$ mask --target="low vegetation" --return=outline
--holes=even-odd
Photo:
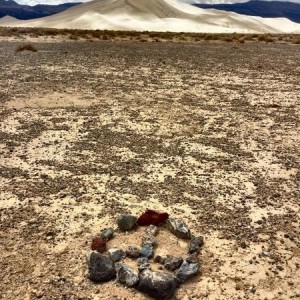
[[[21,45],[17,47],[16,52],[21,52],[26,51],[35,52],[39,51],[31,44],[24,44],[26,45]]]
[[[300,34],[240,34],[236,33],[230,34],[204,33],[190,33],[182,32],[178,33],[168,32],[152,32],[124,31],[102,30],[90,30],[68,29],[36,28],[14,28],[0,27],[0,37],[13,37],[17,38],[22,37],[34,38],[45,37],[52,39],[59,37],[67,38],[69,40],[78,41],[83,40],[98,41],[96,40],[117,41],[130,40],[144,42],[162,42],[166,41],[171,42],[183,42],[224,41],[230,43],[247,43],[251,42],[274,43],[285,43],[300,44]]]

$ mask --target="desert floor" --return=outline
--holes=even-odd
[[[181,218],[188,223],[194,234],[204,236],[205,242],[200,258],[202,266],[200,275],[181,286],[176,296],[177,300],[203,299],[300,299],[300,230],[299,226],[300,172],[300,45],[249,43],[242,44],[219,42],[183,43],[97,42],[47,42],[33,43],[39,52],[14,52],[21,42],[1,40],[0,45],[0,217],[0,287],[2,299],[149,299],[140,293],[114,282],[97,285],[86,279],[86,258],[92,238],[107,226],[116,227],[116,215],[126,212],[138,214],[148,208],[167,211],[172,217]],[[159,236],[159,247],[156,253],[183,254],[187,245],[162,230]],[[142,228],[135,233],[119,234],[108,244],[125,248],[128,244],[139,245]]]

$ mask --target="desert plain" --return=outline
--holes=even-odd
[[[67,41],[42,38],[29,40],[37,51],[15,52],[18,47],[28,41],[19,38],[2,37],[0,43],[0,290],[2,299],[120,299],[149,299],[147,296],[113,281],[103,284],[94,284],[87,279],[86,257],[93,237],[106,227],[116,227],[116,217],[123,212],[138,215],[148,208],[166,211],[173,217],[183,219],[190,227],[194,234],[204,236],[205,243],[200,254],[201,269],[199,274],[178,289],[175,299],[181,300],[204,299],[300,299],[300,230],[299,226],[300,172],[300,45],[287,43],[204,41],[197,42],[83,41]],[[158,234],[159,248],[155,251],[183,255],[188,244],[162,231]],[[118,233],[109,245],[118,247],[139,244],[142,228],[132,233]]]

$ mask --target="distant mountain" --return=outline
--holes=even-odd
[[[52,15],[63,11],[69,8],[79,4],[80,3],[68,3],[57,5],[37,5],[35,6],[21,5],[17,3],[12,0],[0,0],[0,18],[8,15],[16,18],[22,20],[34,19]]]
[[[300,23],[300,4],[291,2],[271,1],[264,1],[255,0],[247,2],[242,3],[226,4],[201,4],[195,3],[194,5],[201,8],[217,9],[219,10],[235,12],[241,14],[247,15],[264,17],[266,18],[283,17],[287,18],[294,22]]]

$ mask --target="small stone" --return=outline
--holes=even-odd
[[[105,256],[97,252],[92,252],[88,255],[87,259],[88,265],[88,278],[93,281],[96,282],[103,282],[108,281],[112,279],[116,276],[116,271],[112,260],[107,256]]]
[[[134,216],[127,214],[122,214],[124,215],[120,215],[117,221],[118,227],[123,231],[129,231],[133,229],[136,225],[137,218]]]
[[[139,280],[139,276],[137,272],[129,266],[125,264],[121,263],[118,263],[116,266],[117,274],[118,281],[130,287],[134,286]]]
[[[199,261],[198,254],[195,252],[191,254],[186,258],[186,261],[189,263],[199,263]]]
[[[189,279],[197,274],[200,268],[200,267],[199,263],[189,263],[186,261],[184,261],[179,269],[178,270],[177,269],[176,276],[179,280],[182,283],[186,282]]]
[[[196,237],[193,236],[190,242],[188,251],[190,255],[191,254],[195,252],[198,253],[199,253],[202,246],[203,246],[204,242],[204,240],[202,236]]]
[[[94,250],[99,252],[100,253],[104,252],[105,250],[106,252],[106,242],[103,238],[99,237],[95,237],[92,241],[91,248],[91,250]]]
[[[108,228],[104,229],[101,233],[100,236],[106,241],[110,240],[113,237],[114,233],[114,229],[112,228]]]
[[[142,257],[151,258],[153,255],[153,248],[152,244],[146,244],[141,248],[140,252]]]
[[[129,246],[127,250],[126,251],[126,255],[129,257],[133,258],[137,258],[141,256],[141,254],[140,249],[134,246]]]
[[[154,225],[158,225],[161,223],[165,222],[169,217],[168,213],[154,210],[146,210],[138,219],[137,221],[138,225],[143,226]]]
[[[108,250],[109,255],[113,262],[117,262],[119,261],[126,256],[125,252],[124,251],[117,248],[112,248]]]
[[[140,257],[142,258],[138,258],[137,262],[138,268],[140,272],[147,269],[150,269],[150,264],[148,258],[144,257]]]
[[[171,299],[174,295],[177,288],[179,286],[177,278],[171,274],[163,272],[153,272],[149,270],[146,270],[140,273],[139,283],[137,289],[142,292],[147,294],[155,299]]]
[[[191,234],[190,230],[186,224],[186,223],[181,220],[177,220],[171,218],[167,220],[167,227],[171,233],[172,233],[179,238],[185,239],[189,239],[191,238]]]
[[[168,255],[164,262],[164,265],[167,270],[173,271],[179,268],[183,262],[183,259],[181,257],[177,257]]]

